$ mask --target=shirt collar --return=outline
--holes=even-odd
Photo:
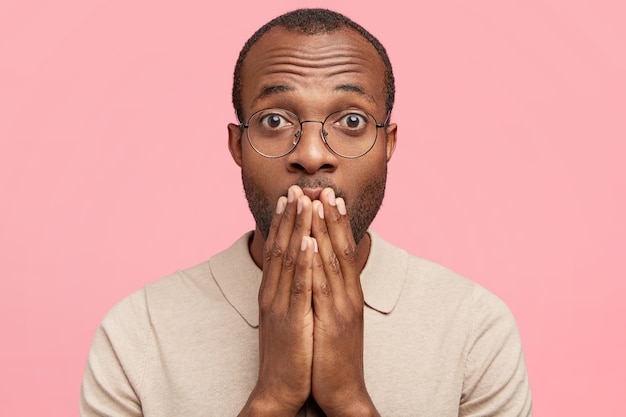
[[[252,232],[248,232],[237,240],[226,250],[212,257],[209,261],[209,266],[212,276],[227,300],[249,325],[257,328],[259,323],[258,312],[258,291],[262,277],[262,271],[257,266],[250,255],[248,244]],[[407,252],[392,245],[384,240],[374,232],[368,231],[371,238],[370,252],[365,266],[361,274],[361,282],[366,305],[379,312],[386,314],[391,312],[397,303],[406,277],[408,265],[408,256]]]

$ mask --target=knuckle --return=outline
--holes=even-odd
[[[284,221],[289,221],[294,215],[292,210],[286,209],[285,210],[282,215],[283,222]]]
[[[295,260],[292,254],[288,251],[284,252],[283,259],[283,270],[286,271],[290,271],[294,269],[295,267]]]
[[[319,289],[318,289],[320,294],[325,297],[331,298],[332,296],[331,288],[328,282],[323,282],[319,284]]]
[[[267,316],[268,315],[274,318],[275,319],[282,317],[284,315],[282,310],[275,304],[273,304],[267,308],[265,312]]]
[[[295,279],[292,285],[292,293],[294,296],[298,296],[304,294],[305,292],[305,287],[304,283],[300,280]]]
[[[337,257],[334,252],[331,252],[328,258],[329,259],[328,266],[330,272],[334,273],[338,273],[341,271],[339,259]]]
[[[334,223],[341,223],[342,219],[342,216],[337,212],[336,212],[333,210],[330,215],[331,221]]]
[[[270,246],[269,250],[266,250],[266,256],[268,260],[279,259],[283,256],[284,252],[284,250],[281,245],[277,242],[276,241]]]
[[[313,265],[309,264],[308,260],[303,257],[298,257],[297,266],[298,264],[298,270],[304,273],[312,269],[313,267]]]
[[[358,261],[359,257],[359,253],[357,247],[354,245],[350,245],[343,249],[343,254],[346,260],[347,260],[352,263],[356,263]]]

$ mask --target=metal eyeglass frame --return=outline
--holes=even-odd
[[[283,157],[293,152],[299,143],[302,135],[303,127],[303,123],[321,123],[322,127],[320,130],[322,141],[329,150],[340,157],[348,159],[355,159],[363,156],[369,152],[375,146],[378,135],[378,128],[384,128],[389,124],[390,112],[388,112],[384,122],[382,123],[378,123],[372,114],[360,108],[348,108],[330,113],[323,121],[315,120],[305,120],[301,121],[298,115],[285,109],[274,107],[270,107],[259,110],[253,113],[248,119],[248,123],[243,123],[241,120],[239,125],[241,129],[246,129],[246,136],[251,147],[259,154],[267,158],[275,159]],[[327,133],[324,128],[325,123],[332,115],[346,111],[347,110],[357,110],[365,113],[374,120],[376,129],[376,135],[370,147],[359,155],[353,156],[347,156],[339,153],[332,148],[328,143],[326,139]],[[288,113],[293,114],[296,118],[300,125],[300,130],[297,131],[295,135],[296,139],[294,140],[293,145],[287,152],[276,156],[268,155],[258,150],[252,142],[249,133],[249,124],[253,117],[258,113],[274,109]]]

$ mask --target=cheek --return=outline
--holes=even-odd
[[[251,186],[257,189],[258,192],[266,196],[267,200],[274,201],[279,197],[286,187],[281,187],[282,183],[280,179],[285,177],[284,171],[278,162],[261,157],[252,150],[255,155],[244,155],[241,169],[243,179]]]
[[[345,175],[342,180],[337,179],[342,183],[337,184],[344,194],[349,205],[359,205],[363,198],[369,198],[369,194],[374,193],[378,193],[381,187],[384,187],[386,180],[386,163],[372,163],[370,164],[364,164],[351,168],[345,169]]]
[[[265,175],[263,174],[272,168],[272,163],[266,158],[261,156],[248,146],[244,146],[242,154],[242,170],[244,170],[247,175],[252,176],[257,180],[255,181],[261,181]]]
[[[369,182],[372,178],[376,178],[385,174],[387,166],[385,150],[377,147],[363,157],[348,161],[349,165],[346,165],[345,174],[348,181],[352,181],[356,183]]]

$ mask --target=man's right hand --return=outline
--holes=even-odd
[[[264,246],[263,276],[259,292],[259,374],[257,383],[240,415],[294,416],[310,395],[313,351],[313,325],[312,294],[314,241],[311,237],[312,203],[299,187],[293,185],[288,192],[288,197],[279,198],[270,230]]]

